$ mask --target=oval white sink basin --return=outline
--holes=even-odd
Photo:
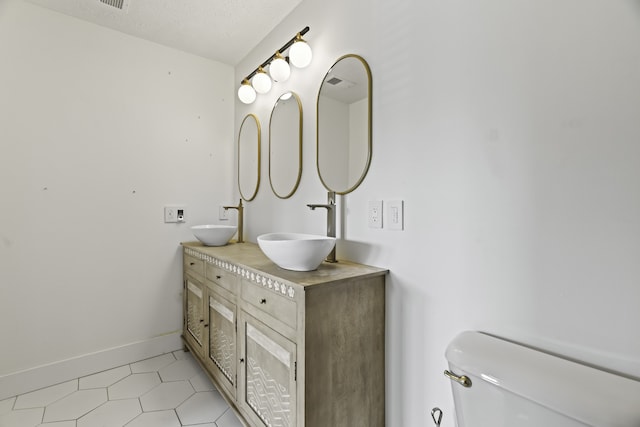
[[[316,235],[293,233],[271,233],[258,236],[257,240],[259,246],[266,256],[276,264],[282,268],[297,271],[309,271],[317,269],[318,267],[335,246],[335,238]]]
[[[206,246],[222,246],[226,245],[237,230],[237,226],[221,225],[199,225],[190,227],[195,237]]]

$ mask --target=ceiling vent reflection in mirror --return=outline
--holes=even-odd
[[[126,13],[128,11],[129,1],[130,0],[99,0],[102,4],[115,8],[122,11]]]
[[[327,83],[333,85],[333,86],[342,88],[347,89],[356,86],[356,83],[352,82],[348,80],[333,76],[326,80]]]

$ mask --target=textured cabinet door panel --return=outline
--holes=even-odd
[[[204,335],[204,312],[203,287],[199,282],[187,277],[185,287],[186,300],[185,303],[186,307],[185,326],[185,336],[198,350],[202,351]]]
[[[215,367],[214,374],[225,388],[235,397],[236,379],[236,365],[237,361],[236,346],[236,305],[213,293],[209,293],[209,344],[208,361],[212,363]]]
[[[241,366],[242,391],[240,405],[249,415],[257,426],[261,424],[273,427],[292,427],[296,425],[296,345],[245,312],[242,321],[243,345],[243,356]]]

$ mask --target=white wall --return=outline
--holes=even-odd
[[[188,224],[217,222],[219,204],[233,202],[233,71],[232,67],[157,45],[18,1],[0,1],[0,251],[0,377],[108,349],[149,341],[181,329],[181,269],[179,241],[193,240]],[[163,206],[170,204],[187,205],[187,225],[163,224]]]
[[[326,196],[315,170],[315,102],[319,86],[329,66],[342,54],[358,53],[368,60],[373,73],[373,163],[362,186],[343,199],[343,237],[338,244],[338,257],[389,268],[387,299],[387,426],[430,426],[429,411],[439,405],[445,412],[443,425],[454,426],[450,383],[441,375],[447,364],[443,354],[450,339],[465,329],[488,331],[640,378],[640,310],[640,143],[640,4],[635,0],[550,0],[519,2],[499,0],[428,0],[370,1],[306,0],[236,68],[235,84],[306,24],[312,28],[306,37],[315,52],[310,68],[294,71],[289,82],[275,84],[271,92],[247,107],[236,101],[235,130],[246,113],[256,113],[266,129],[271,107],[282,91],[293,90],[301,96],[304,112],[304,169],[299,191],[290,200],[278,200],[265,185],[246,209],[248,240],[262,233],[280,230],[324,233],[324,214],[308,210],[304,204],[324,201]],[[371,230],[366,225],[367,200],[405,200],[405,232]]]

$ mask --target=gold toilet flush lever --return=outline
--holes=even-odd
[[[444,370],[444,375],[450,379],[462,385],[463,386],[468,388],[472,386],[472,383],[470,378],[464,375],[460,376],[457,375],[453,373],[448,370]]]

